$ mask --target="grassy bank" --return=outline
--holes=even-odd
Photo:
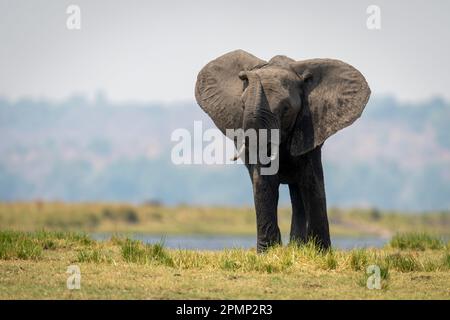
[[[40,201],[23,203],[0,203],[0,225],[2,229],[29,231],[44,229],[58,231],[72,231],[83,230],[87,232],[140,232],[158,234],[216,234],[239,235],[254,235],[256,230],[254,209],[250,207],[235,208],[217,207],[162,206],[153,204],[135,206],[124,204],[90,203],[80,203],[74,204],[54,202],[48,203]],[[353,236],[366,235],[373,235],[389,237],[398,232],[405,232],[418,231],[450,236],[450,212],[431,212],[423,214],[406,214],[401,212],[387,211],[380,211],[376,209],[343,209],[329,208],[329,215],[331,232],[334,236],[345,235]],[[283,234],[287,234],[290,228],[291,212],[290,208],[280,208],[279,213],[279,223]]]
[[[351,299],[450,299],[450,246],[438,238],[425,234],[400,234],[394,237],[388,246],[382,249],[360,249],[349,251],[334,250],[325,252],[320,251],[312,243],[302,246],[289,246],[273,248],[267,254],[259,255],[253,250],[236,249],[214,252],[165,249],[162,243],[149,245],[125,238],[115,238],[102,242],[94,241],[84,234],[42,231],[29,233],[13,231],[0,231],[0,299],[21,298],[54,298],[58,299],[107,298],[193,299],[197,298],[244,299],[332,298]],[[367,279],[366,268],[370,265],[376,265],[380,267],[382,290],[369,290],[366,286]],[[68,265],[78,265],[81,271],[81,290],[69,290],[66,286]]]

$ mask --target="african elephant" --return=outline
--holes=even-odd
[[[318,245],[325,249],[331,246],[329,230],[321,155],[321,148],[325,140],[338,131],[352,124],[361,114],[370,96],[370,89],[363,75],[350,65],[338,60],[328,59],[315,59],[298,61],[279,55],[266,62],[242,50],[236,50],[223,55],[208,63],[198,74],[195,90],[196,99],[201,108],[209,115],[217,127],[225,134],[227,129],[275,128],[279,130],[280,141],[276,151],[279,163],[279,170],[273,175],[261,175],[262,164],[244,162],[249,172],[253,188],[257,228],[257,252],[264,252],[270,245],[281,244],[281,238],[277,220],[277,209],[280,184],[288,184],[292,205],[292,216],[290,238],[292,242],[303,243],[313,238]],[[245,140],[242,148],[247,148]]]

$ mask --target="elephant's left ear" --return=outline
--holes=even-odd
[[[313,59],[291,63],[290,67],[304,80],[303,89],[303,102],[302,111],[298,114],[291,142],[291,154],[297,156],[305,153],[320,145],[330,136],[353,123],[361,114],[370,96],[370,89],[364,77],[360,72],[350,65],[338,60],[326,59]]]

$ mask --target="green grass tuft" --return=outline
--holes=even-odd
[[[113,260],[109,252],[106,252],[99,248],[83,248],[78,251],[77,258],[78,263],[79,262],[98,263],[111,263]]]
[[[442,263],[444,267],[445,268],[450,270],[450,253],[445,253],[444,258],[443,256],[443,261]]]
[[[325,269],[329,270],[333,270],[337,268],[338,264],[338,262],[335,255],[333,251],[330,251],[326,253],[325,258]]]
[[[174,264],[172,259],[166,250],[165,250],[163,242],[158,242],[160,243],[151,244],[147,244],[145,245],[148,256],[151,261],[155,261],[160,264],[162,264],[168,266],[173,266]]]
[[[397,253],[393,254],[390,254],[386,256],[385,260],[388,266],[393,268],[401,272],[406,272],[419,271],[423,270],[421,266],[413,255],[409,254],[404,254]]]
[[[141,242],[136,240],[126,239],[121,245],[121,250],[123,259],[127,262],[140,263],[146,263],[147,261],[146,257],[145,248],[141,243]]]
[[[158,264],[162,264],[168,266],[173,266],[174,264],[172,259],[165,249],[162,242],[154,244],[143,244],[142,242],[135,240],[127,239],[121,243],[121,250],[123,259],[128,262],[139,263],[149,263],[153,262]]]
[[[397,248],[401,250],[408,250],[406,249],[415,250],[424,250],[429,249],[436,250],[444,248],[445,245],[441,238],[425,233],[405,233],[403,234],[396,234],[391,240],[389,244],[392,248]]]
[[[92,239],[87,235],[83,233],[50,232],[42,230],[42,231],[31,232],[9,231],[0,231],[0,259],[6,260],[11,259],[21,259],[25,260],[30,259],[40,259],[44,250],[55,250],[61,248],[66,248],[76,246],[88,246],[94,243]]]
[[[356,271],[365,270],[365,268],[368,263],[368,255],[366,249],[355,249],[351,251],[350,256],[350,265],[352,269]]]
[[[34,239],[30,238],[27,234],[18,232],[10,231],[0,231],[0,259],[4,260],[15,259],[21,259],[26,260],[30,259],[35,260],[41,257],[43,249],[42,245]]]

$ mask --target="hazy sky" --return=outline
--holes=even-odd
[[[278,54],[285,54],[297,60],[318,57],[327,57],[341,59],[357,67],[366,77],[374,94],[392,93],[403,100],[426,99],[434,95],[441,95],[450,100],[450,1],[360,1],[287,1],[283,0],[261,1],[213,1],[167,1],[31,0],[0,0],[0,96],[14,99],[24,97],[61,99],[75,93],[91,94],[102,89],[111,100],[164,101],[193,99],[195,79],[200,68],[210,60],[226,52],[240,48],[267,60]],[[66,9],[69,4],[78,4],[81,9],[81,30],[69,31],[66,27]],[[367,8],[371,3],[381,7],[381,30],[367,30]]]

